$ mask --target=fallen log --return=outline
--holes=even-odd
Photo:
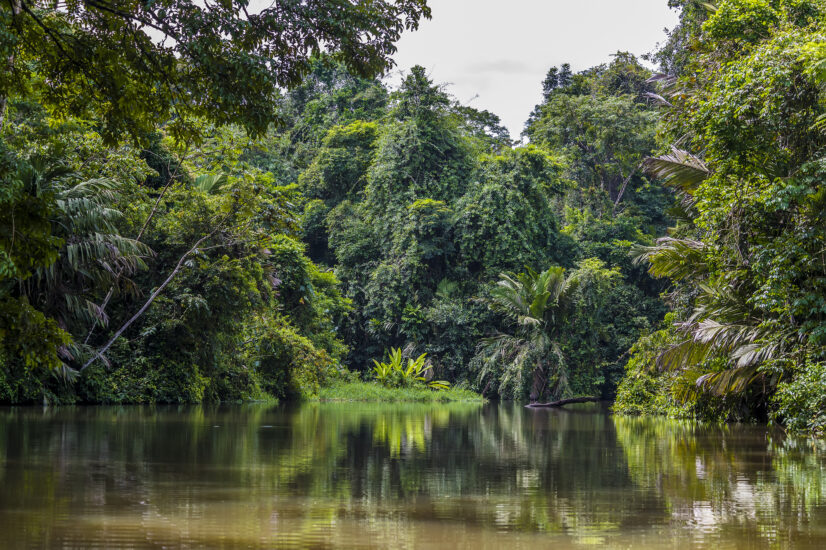
[[[600,397],[579,397],[577,398],[570,398],[548,403],[533,403],[525,406],[528,408],[555,408],[564,406],[570,404],[592,402],[598,402],[604,400]]]

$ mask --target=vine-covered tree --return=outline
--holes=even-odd
[[[647,160],[647,172],[664,179],[682,195],[682,222],[655,246],[640,250],[654,275],[670,278],[677,286],[672,298],[677,322],[659,340],[663,344],[650,362],[632,361],[637,371],[656,366],[671,372],[654,375],[665,380],[675,402],[704,413],[737,418],[763,417],[772,414],[779,420],[817,427],[822,420],[824,388],[800,402],[794,397],[815,372],[822,372],[826,327],[822,253],[824,204],[822,188],[824,51],[822,43],[824,8],[822,1],[777,1],[769,2],[722,2],[707,5],[701,26],[694,19],[696,12],[684,11],[685,39],[692,51],[669,51],[671,58],[679,60],[679,73],[665,79],[663,93],[668,104],[664,130],[674,143],[669,154]],[[633,407],[653,397],[624,391],[619,407]],[[638,353],[651,355],[650,345]]]
[[[279,89],[297,86],[309,70],[311,58],[325,51],[355,73],[367,76],[379,74],[391,65],[396,42],[404,30],[417,28],[420,18],[431,15],[424,0],[339,2],[286,0],[255,11],[247,0],[203,4],[187,0],[162,0],[149,3],[135,0],[88,0],[60,4],[35,0],[11,0],[0,7],[5,32],[0,39],[0,54],[7,62],[0,81],[0,105],[4,109],[8,97],[31,90],[47,105],[63,114],[98,116],[101,134],[110,142],[151,132],[159,121],[169,121],[167,131],[179,138],[195,138],[199,132],[191,117],[205,118],[220,124],[238,123],[252,134],[261,134],[278,119],[275,104]]]

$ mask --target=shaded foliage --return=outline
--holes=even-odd
[[[662,80],[668,104],[663,131],[664,137],[680,143],[669,154],[645,161],[648,173],[664,178],[679,194],[684,215],[669,237],[637,252],[656,276],[669,278],[677,284],[671,298],[676,317],[670,340],[652,360],[636,362],[638,370],[658,368],[677,374],[652,374],[667,378],[677,400],[688,405],[708,401],[712,415],[734,418],[774,418],[797,429],[819,430],[816,409],[821,406],[822,387],[801,392],[801,384],[817,372],[824,352],[823,265],[822,259],[823,225],[822,159],[824,140],[818,122],[823,115],[822,1],[717,2],[702,14],[693,8],[683,11],[683,38],[664,54],[680,67],[678,73]],[[800,401],[791,405],[792,394]]]

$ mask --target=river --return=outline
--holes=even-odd
[[[297,406],[246,405],[211,407],[77,407],[0,409],[0,548],[116,549],[209,548],[389,548],[462,549],[539,548],[705,548],[717,550],[747,548],[826,549],[826,443],[785,437],[781,432],[758,426],[708,425],[657,418],[619,418],[598,405],[577,405],[564,410],[528,410],[512,404],[458,405],[308,404]]]

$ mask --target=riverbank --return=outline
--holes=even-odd
[[[330,402],[383,402],[392,403],[401,402],[444,403],[455,402],[464,403],[483,403],[487,400],[480,395],[470,390],[459,388],[452,388],[445,390],[435,391],[426,387],[396,388],[388,388],[372,382],[347,382],[345,383],[338,383],[328,387],[321,388],[317,396],[311,401]]]

